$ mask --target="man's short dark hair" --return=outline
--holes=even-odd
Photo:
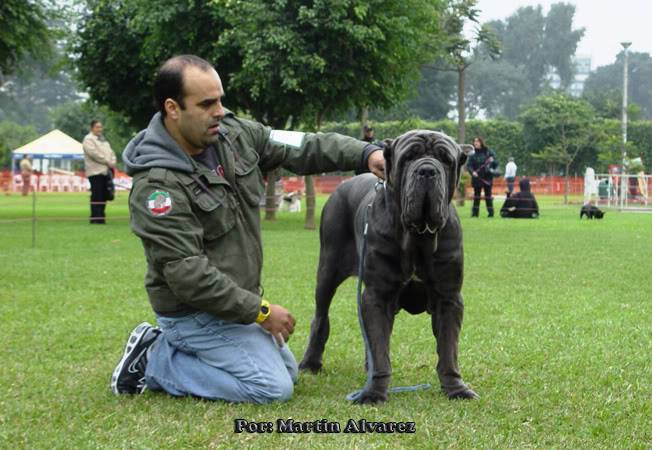
[[[97,123],[101,123],[99,122],[101,121],[94,119],[92,121],[91,119],[90,125],[91,130]]]
[[[164,62],[158,70],[154,83],[153,91],[155,108],[165,117],[166,113],[164,105],[166,99],[170,98],[177,102],[183,110],[185,106],[183,100],[185,94],[183,86],[183,71],[188,66],[194,66],[199,68],[204,71],[210,70],[214,67],[205,60],[194,55],[179,55],[171,58]]]

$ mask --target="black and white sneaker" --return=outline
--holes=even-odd
[[[136,327],[131,333],[126,344],[123,355],[113,372],[111,380],[111,388],[113,393],[117,395],[124,394],[140,394],[144,392],[146,388],[145,379],[145,370],[147,363],[147,350],[161,333],[160,329],[154,327],[147,322],[143,322]]]

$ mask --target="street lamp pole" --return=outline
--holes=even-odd
[[[621,182],[620,209],[623,210],[625,205],[625,198],[627,191],[627,180],[625,176],[626,168],[627,150],[626,152],[627,136],[627,111],[628,97],[627,99],[628,91],[628,49],[631,45],[631,42],[622,42],[621,44],[624,50],[623,84],[622,122],[622,136],[623,140],[622,147],[622,159]]]

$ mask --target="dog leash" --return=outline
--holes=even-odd
[[[484,162],[481,166],[476,169],[475,172],[478,172],[486,166],[494,161],[494,160],[493,156],[489,156]],[[491,182],[487,181],[482,178],[478,174],[476,178],[477,178],[487,186],[491,186],[492,184]]]
[[[351,392],[345,398],[350,401],[356,401],[361,398],[362,394],[370,389],[373,381],[374,363],[368,337],[365,330],[364,321],[362,314],[362,280],[364,273],[364,263],[367,243],[368,221],[368,213],[372,206],[370,202],[364,212],[364,226],[362,246],[359,264],[357,287],[357,308],[359,324],[364,343],[367,366],[367,378],[365,386],[361,389]],[[431,384],[417,384],[419,385],[396,387],[390,388],[388,391],[393,393],[414,391],[431,388]],[[384,189],[386,198],[387,194],[383,181],[379,179],[374,188],[377,191],[380,186]]]

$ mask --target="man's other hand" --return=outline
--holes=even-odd
[[[270,304],[270,314],[260,325],[274,336],[282,336],[284,341],[287,342],[290,336],[294,331],[295,324],[296,322],[293,316],[286,309],[279,305]]]
[[[385,161],[383,155],[383,151],[379,149],[379,150],[373,152],[369,155],[368,160],[368,167],[370,171],[379,178],[384,179],[385,177],[384,168],[385,170]]]

